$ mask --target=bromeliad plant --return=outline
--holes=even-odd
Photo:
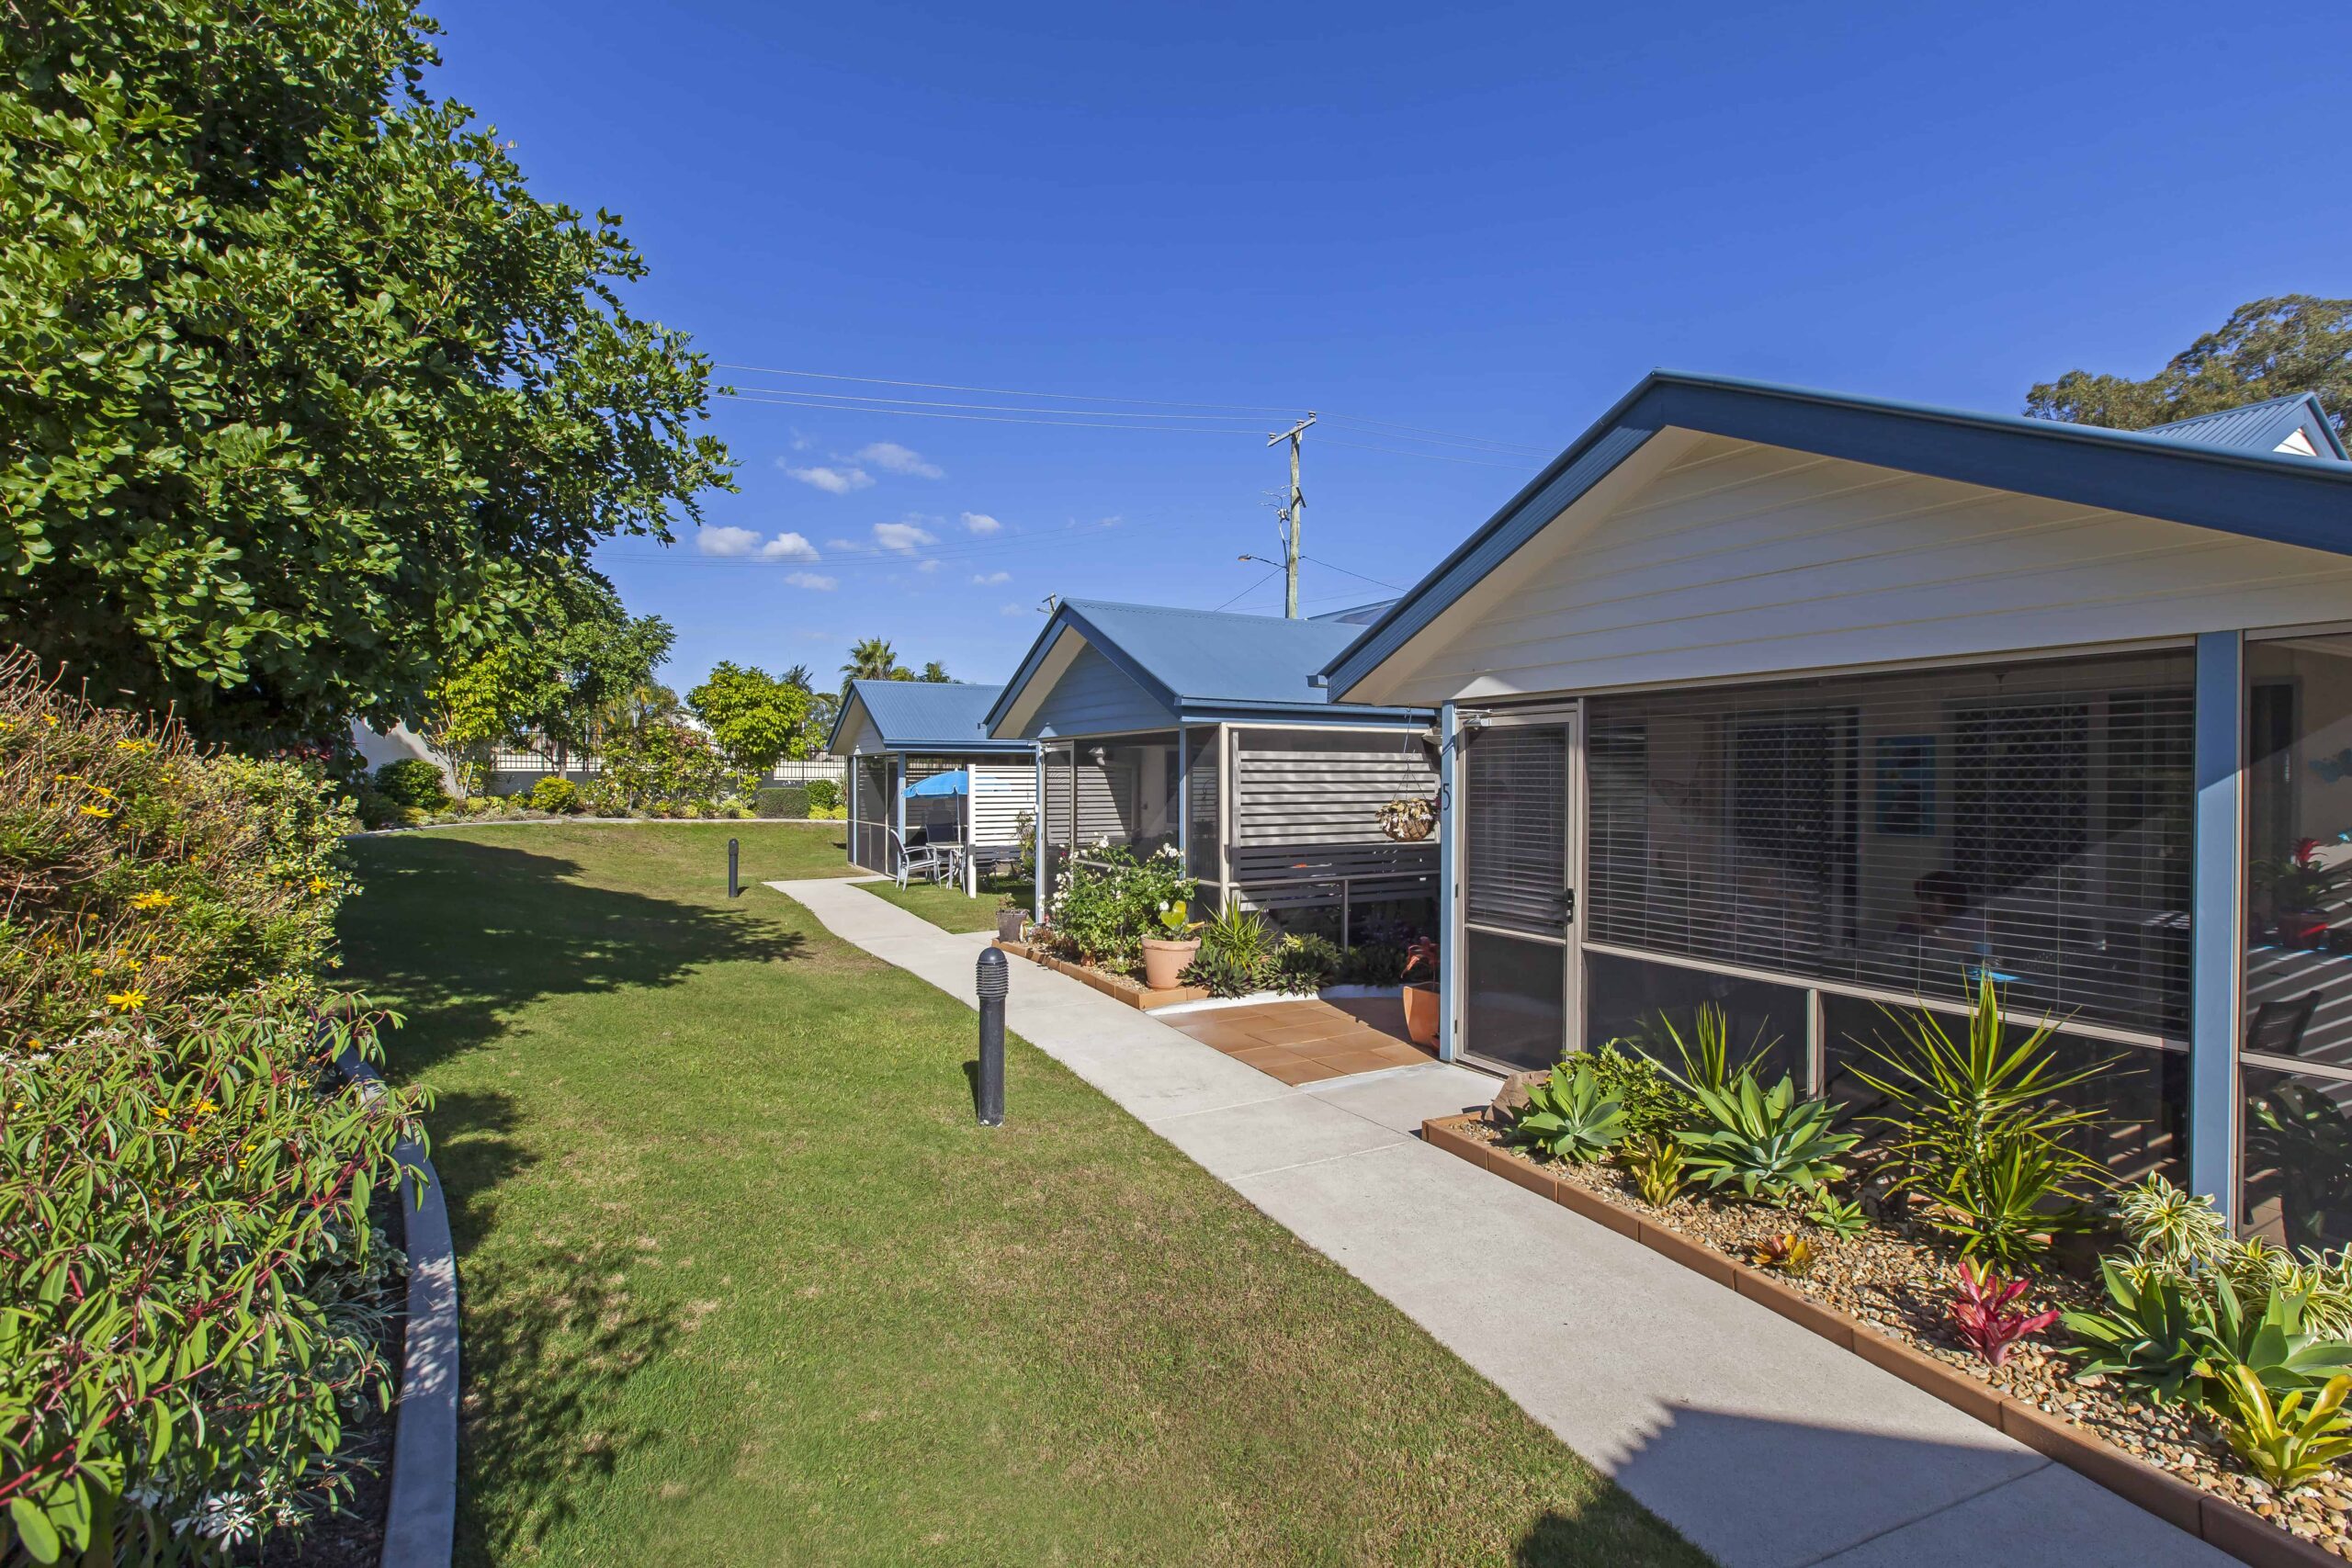
[[[2030,1314],[2014,1309],[2030,1286],[2023,1277],[2005,1280],[1997,1272],[1963,1258],[1958,1269],[1954,1298],[1950,1310],[1954,1333],[1990,1366],[2003,1367],[2018,1341],[2049,1328],[2062,1315],[2055,1308]]]
[[[1689,1179],[1681,1145],[1669,1134],[1648,1134],[1630,1135],[1620,1149],[1620,1157],[1643,1201],[1656,1207],[1665,1208],[1679,1197]]]
[[[2257,1475],[2278,1492],[2290,1492],[2326,1474],[2337,1461],[2352,1455],[2352,1420],[2342,1412],[2347,1396],[2352,1396],[2352,1376],[2336,1375],[2313,1395],[2310,1390],[2295,1390],[2273,1403],[2271,1393],[2249,1367],[2228,1367],[2222,1379],[2229,1407],[2223,1425],[2232,1450]],[[2312,1400],[2308,1410],[2302,1409],[2306,1398]]]
[[[1857,1144],[1860,1135],[1833,1130],[1836,1108],[1820,1100],[1798,1100],[1793,1079],[1785,1073],[1770,1090],[1760,1088],[1751,1069],[1743,1067],[1722,1090],[1691,1084],[1691,1093],[1702,1113],[1701,1128],[1679,1131],[1675,1136],[1687,1148],[1691,1174],[1715,1190],[1736,1185],[1746,1197],[1782,1201],[1815,1193],[1845,1173],[1838,1160]]]
[[[1529,1085],[1529,1105],[1522,1110],[1508,1134],[1508,1142],[1531,1145],[1568,1163],[1583,1163],[1604,1156],[1625,1137],[1625,1122],[1621,1102],[1607,1093],[1589,1061],[1578,1061],[1572,1069],[1566,1062],[1554,1066],[1548,1078]]]
[[[1769,1236],[1755,1244],[1748,1249],[1747,1261],[1755,1267],[1770,1271],[1800,1276],[1810,1273],[1817,1254],[1811,1242],[1802,1235],[1792,1232]]]

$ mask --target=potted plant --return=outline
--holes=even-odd
[[[1201,942],[1190,935],[1193,929],[1184,902],[1171,900],[1159,903],[1156,918],[1161,934],[1141,940],[1146,987],[1159,991],[1179,987],[1182,973],[1192,963]]]
[[[1005,942],[1017,942],[1021,940],[1024,924],[1027,919],[1027,910],[1017,904],[1012,895],[1001,896],[996,913],[998,940]]]
[[[2278,942],[2288,948],[2316,948],[2325,945],[2331,919],[2324,908],[2341,877],[2339,871],[2318,859],[2318,839],[2299,839],[2290,858],[2256,863],[2255,880],[2268,891]]]
[[[1402,797],[1386,802],[1378,810],[1378,822],[1385,835],[1393,840],[1407,842],[1424,842],[1431,834],[1436,821],[1435,802],[1420,797]]]
[[[1420,935],[1408,944],[1401,998],[1408,1037],[1417,1044],[1434,1047],[1438,1044],[1440,1026],[1439,948],[1434,940]],[[1427,977],[1417,982],[1413,977],[1419,972]]]

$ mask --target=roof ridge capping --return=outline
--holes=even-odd
[[[1321,670],[1336,702],[1657,433],[1674,427],[2146,515],[2346,555],[2352,554],[2352,467],[2315,397],[2291,398],[2320,423],[2313,445],[2330,457],[2306,456],[2181,436],[1951,408],[1660,368],[1646,375]],[[2290,407],[2271,418],[2301,417]]]

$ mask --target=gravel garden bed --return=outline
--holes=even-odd
[[[1460,1125],[1458,1133],[1744,1264],[1770,1238],[1796,1231],[1814,1246],[1815,1260],[1805,1272],[1770,1271],[1775,1282],[1893,1336],[1924,1356],[2090,1434],[2165,1472],[2253,1512],[2340,1558],[2352,1559],[2352,1483],[2336,1472],[2282,1497],[2239,1464],[2217,1427],[2178,1404],[2156,1404],[2096,1374],[2079,1382],[2063,1326],[2017,1345],[2003,1367],[1989,1366],[1952,1333],[1950,1310],[1960,1254],[1934,1233],[1890,1204],[1860,1235],[1843,1238],[1774,1204],[1686,1194],[1661,1207],[1644,1201],[1630,1176],[1613,1163],[1554,1160],[1510,1145],[1497,1121],[1482,1119]],[[2099,1311],[2105,1299],[2085,1248],[2072,1248],[2033,1280],[2025,1306]]]

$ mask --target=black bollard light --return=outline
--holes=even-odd
[[[979,1043],[977,1091],[978,1122],[985,1126],[1001,1126],[1004,1120],[1004,1029],[1006,997],[1009,991],[1009,970],[1004,953],[991,946],[982,951],[978,960],[976,989],[978,1001]]]
[[[740,896],[739,865],[739,840],[731,836],[728,842],[728,891],[730,900]]]

